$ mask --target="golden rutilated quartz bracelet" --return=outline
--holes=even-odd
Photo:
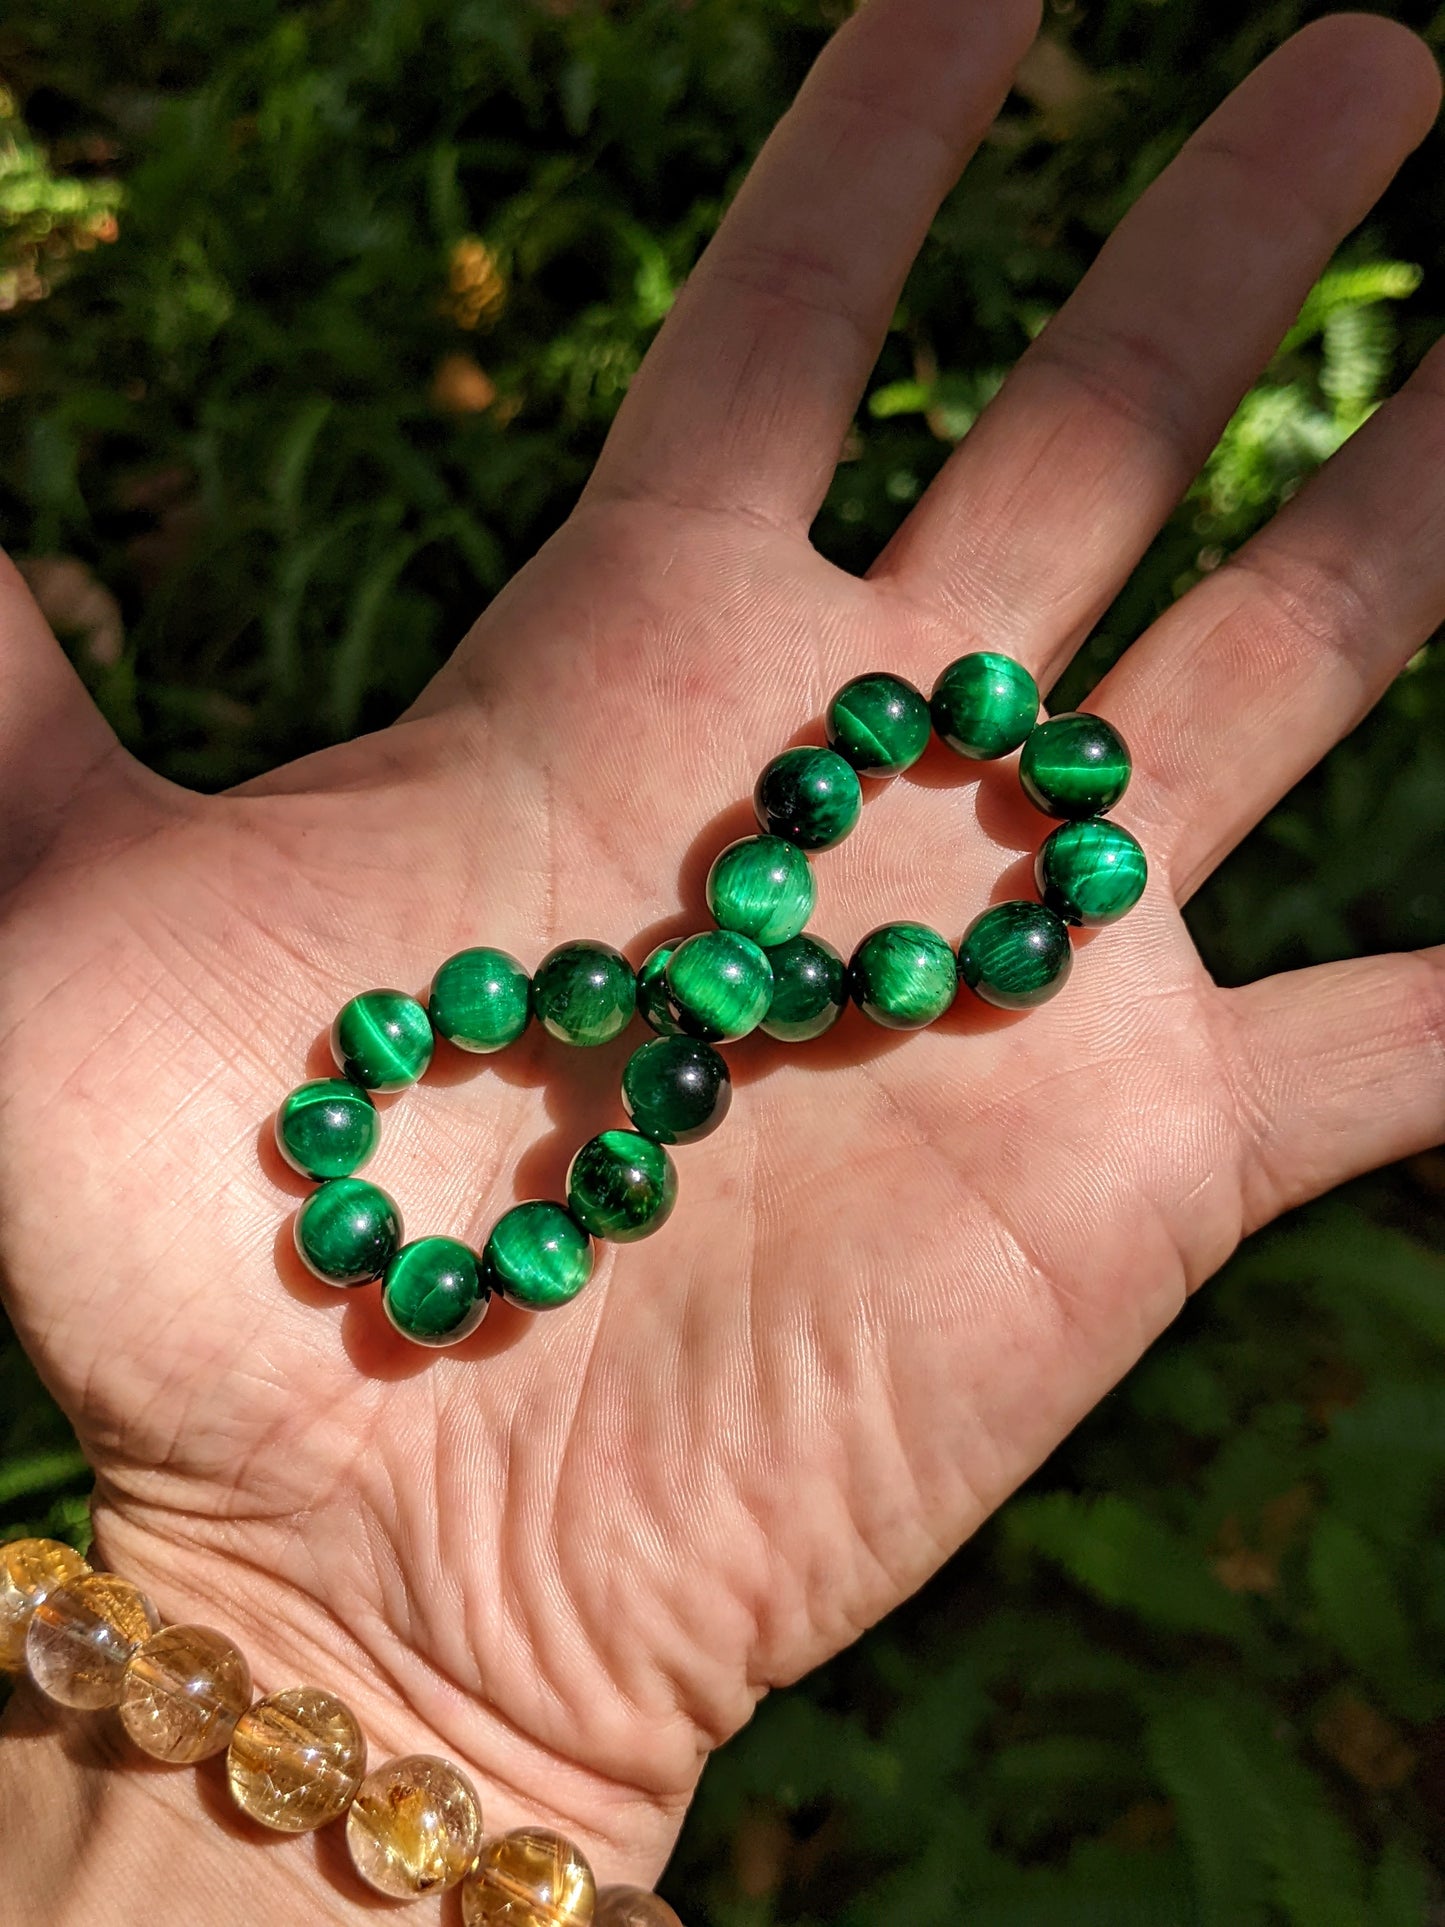
[[[235,1802],[252,1819],[279,1832],[309,1832],[343,1818],[352,1865],[370,1888],[394,1900],[413,1900],[461,1886],[464,1927],[682,1927],[675,1912],[654,1893],[621,1885],[598,1891],[592,1869],[576,1845],[551,1830],[531,1827],[487,1837],[478,1796],[462,1769],[438,1757],[418,1753],[388,1760],[368,1772],[366,1740],[350,1708],[322,1688],[297,1687],[254,1698],[249,1663],[229,1638],[207,1626],[164,1625],[153,1603],[119,1575],[94,1571],[74,1549],[51,1540],[22,1539],[0,1546],[0,1672],[27,1673],[40,1692],[63,1707],[85,1710],[115,1709],[130,1740],[151,1758],[173,1764],[195,1764],[225,1752],[227,1780]]]

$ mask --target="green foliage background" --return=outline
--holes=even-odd
[[[140,754],[180,780],[215,787],[394,713],[430,674],[482,603],[565,514],[638,358],[746,164],[834,19],[820,0],[618,0],[88,0],[11,15],[0,33],[0,520],[12,552],[73,563],[38,579],[96,697]],[[916,1601],[824,1673],[772,1699],[710,1769],[668,1884],[692,1927],[954,1927],[1420,1927],[1445,1921],[1445,1264],[1438,1252],[1445,1160],[1435,1155],[1358,1185],[1257,1239],[1015,1502]],[[1226,87],[1316,8],[1235,0],[1063,0],[994,140],[943,212],[901,308],[816,535],[846,566],[863,567],[1124,209]],[[1163,606],[1249,532],[1360,421],[1442,330],[1445,236],[1436,220],[1441,152],[1432,141],[1338,263],[1068,680],[1074,696]],[[1191,913],[1202,947],[1222,978],[1445,937],[1445,665],[1420,658],[1371,720],[1234,857]],[[0,1529],[85,1533],[85,1472],[68,1434],[8,1338],[0,1351]],[[1387,9],[1445,44],[1445,10]]]

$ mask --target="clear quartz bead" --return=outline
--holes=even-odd
[[[26,1635],[26,1664],[35,1685],[59,1704],[86,1711],[117,1705],[121,1697],[127,1666],[136,1649],[159,1629],[161,1619],[153,1604],[129,1581],[108,1572],[90,1572],[54,1588],[35,1606]]]
[[[249,1665],[238,1649],[221,1634],[203,1626],[167,1626],[135,1651],[127,1667],[119,1705],[120,1718],[131,1740],[150,1757],[177,1764],[194,1763],[218,1753],[228,1745],[238,1720],[252,1701]]]
[[[295,1688],[276,1693],[251,1705],[238,1722],[228,1750],[227,1771],[231,1794],[243,1811],[262,1824],[282,1832],[299,1833],[324,1826],[345,1812],[360,1787],[365,1771],[365,1741],[352,1711],[332,1695],[315,1688]]]
[[[489,1840],[475,1872],[462,1888],[463,1927],[590,1927],[595,1914],[596,1888],[591,1868],[579,1849],[563,1836],[542,1828],[523,1828]]]
[[[0,1672],[17,1673],[25,1668],[26,1635],[31,1615],[42,1598],[56,1587],[91,1571],[88,1562],[69,1546],[50,1539],[22,1538],[0,1545]]]
[[[467,1777],[453,1764],[430,1755],[411,1755],[387,1761],[366,1776],[347,1814],[347,1846],[358,1873],[376,1890],[393,1898],[410,1899],[455,1887],[474,1868],[483,1845],[482,1817],[477,1796]]]

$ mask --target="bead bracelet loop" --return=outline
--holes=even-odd
[[[281,1833],[312,1832],[345,1816],[348,1851],[357,1872],[370,1888],[394,1900],[414,1900],[460,1886],[464,1927],[682,1927],[675,1912],[655,1895],[630,1886],[598,1890],[592,1869],[578,1847],[552,1830],[529,1826],[488,1838],[476,1790],[459,1766],[428,1754],[401,1755],[367,1771],[367,1745],[359,1723],[344,1702],[317,1687],[291,1688],[255,1700],[247,1659],[225,1635],[200,1625],[163,1625],[155,1606],[123,1577],[94,1570],[73,1548],[51,1540],[21,1539],[0,1546],[0,1672],[26,1672],[39,1691],[57,1705],[88,1711],[116,1710],[128,1738],[147,1756],[172,1765],[196,1764],[225,1752],[228,1787],[237,1806],[259,1824]]]
[[[705,894],[715,927],[655,947],[636,971],[616,948],[595,939],[557,945],[531,976],[511,954],[488,946],[464,950],[440,965],[425,1005],[397,989],[371,990],[351,999],[336,1017],[329,1041],[340,1076],[306,1083],[286,1097],[275,1120],[278,1148],[293,1167],[319,1184],[295,1218],[296,1249],[309,1269],[326,1283],[348,1288],[381,1279],[385,1315],[405,1337],[429,1347],[458,1343],[478,1327],[494,1293],[531,1312],[568,1304],[592,1277],[596,1239],[625,1244],[657,1231],[673,1212],[679,1184],[670,1148],[699,1141],[720,1126],[731,1104],[731,1075],[719,1048],[759,1031],[783,1043],[803,1043],[830,1030],[850,999],[878,1026],[903,1031],[925,1028],[947,1012],[962,987],[1002,1010],[1029,1010],[1059,994],[1073,967],[1070,928],[1107,926],[1137,904],[1147,881],[1146,855],[1132,834],[1104,816],[1123,796],[1132,773],[1128,747],[1107,720],[1079,711],[1039,721],[1039,689],[1026,667],[985,650],[963,656],[943,670],[929,700],[903,678],[875,671],[845,682],[826,709],[827,745],[789,748],[766,764],[753,793],[759,832],[729,844],[710,867]],[[618,1038],[638,1013],[657,1035],[634,1052],[621,1075],[621,1102],[631,1128],[609,1127],[580,1147],[567,1172],[564,1202],[528,1200],[503,1213],[479,1253],[449,1235],[404,1242],[401,1212],[386,1191],[355,1174],[376,1149],[381,1129],[371,1093],[401,1091],[425,1075],[439,1035],[467,1053],[490,1054],[518,1040],[534,1017],[553,1038],[583,1048]],[[841,842],[859,821],[863,779],[891,779],[921,758],[932,733],[965,760],[994,760],[1017,751],[1023,794],[1058,825],[1041,845],[1034,867],[1038,898],[1000,902],[977,915],[956,948],[921,922],[887,922],[862,937],[849,962],[807,927],[817,899],[810,854]]]

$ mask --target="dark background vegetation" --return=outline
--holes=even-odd
[[[125,740],[180,781],[215,787],[396,713],[491,595],[567,511],[632,370],[745,165],[836,18],[820,0],[304,0],[91,0],[6,11],[0,56],[0,528]],[[668,1884],[692,1927],[910,1922],[913,1927],[1416,1927],[1445,1921],[1445,1263],[1438,1254],[1445,1161],[1436,1153],[1351,1188],[1257,1239],[1009,1508],[918,1600],[822,1674],[772,1699],[711,1768]],[[817,533],[824,550],[861,569],[1139,189],[1232,82],[1316,8],[1236,0],[1063,0],[981,160],[946,208],[905,298]],[[1273,815],[1191,912],[1205,955],[1223,978],[1445,937],[1445,663],[1426,653],[1363,729]],[[1441,147],[1430,144],[1346,251],[1070,679],[1077,691],[1199,572],[1212,566],[1369,412],[1441,331],[1445,300]],[[85,1533],[85,1467],[10,1339],[0,1337],[0,1529]],[[1390,9],[1445,45],[1445,9]]]

